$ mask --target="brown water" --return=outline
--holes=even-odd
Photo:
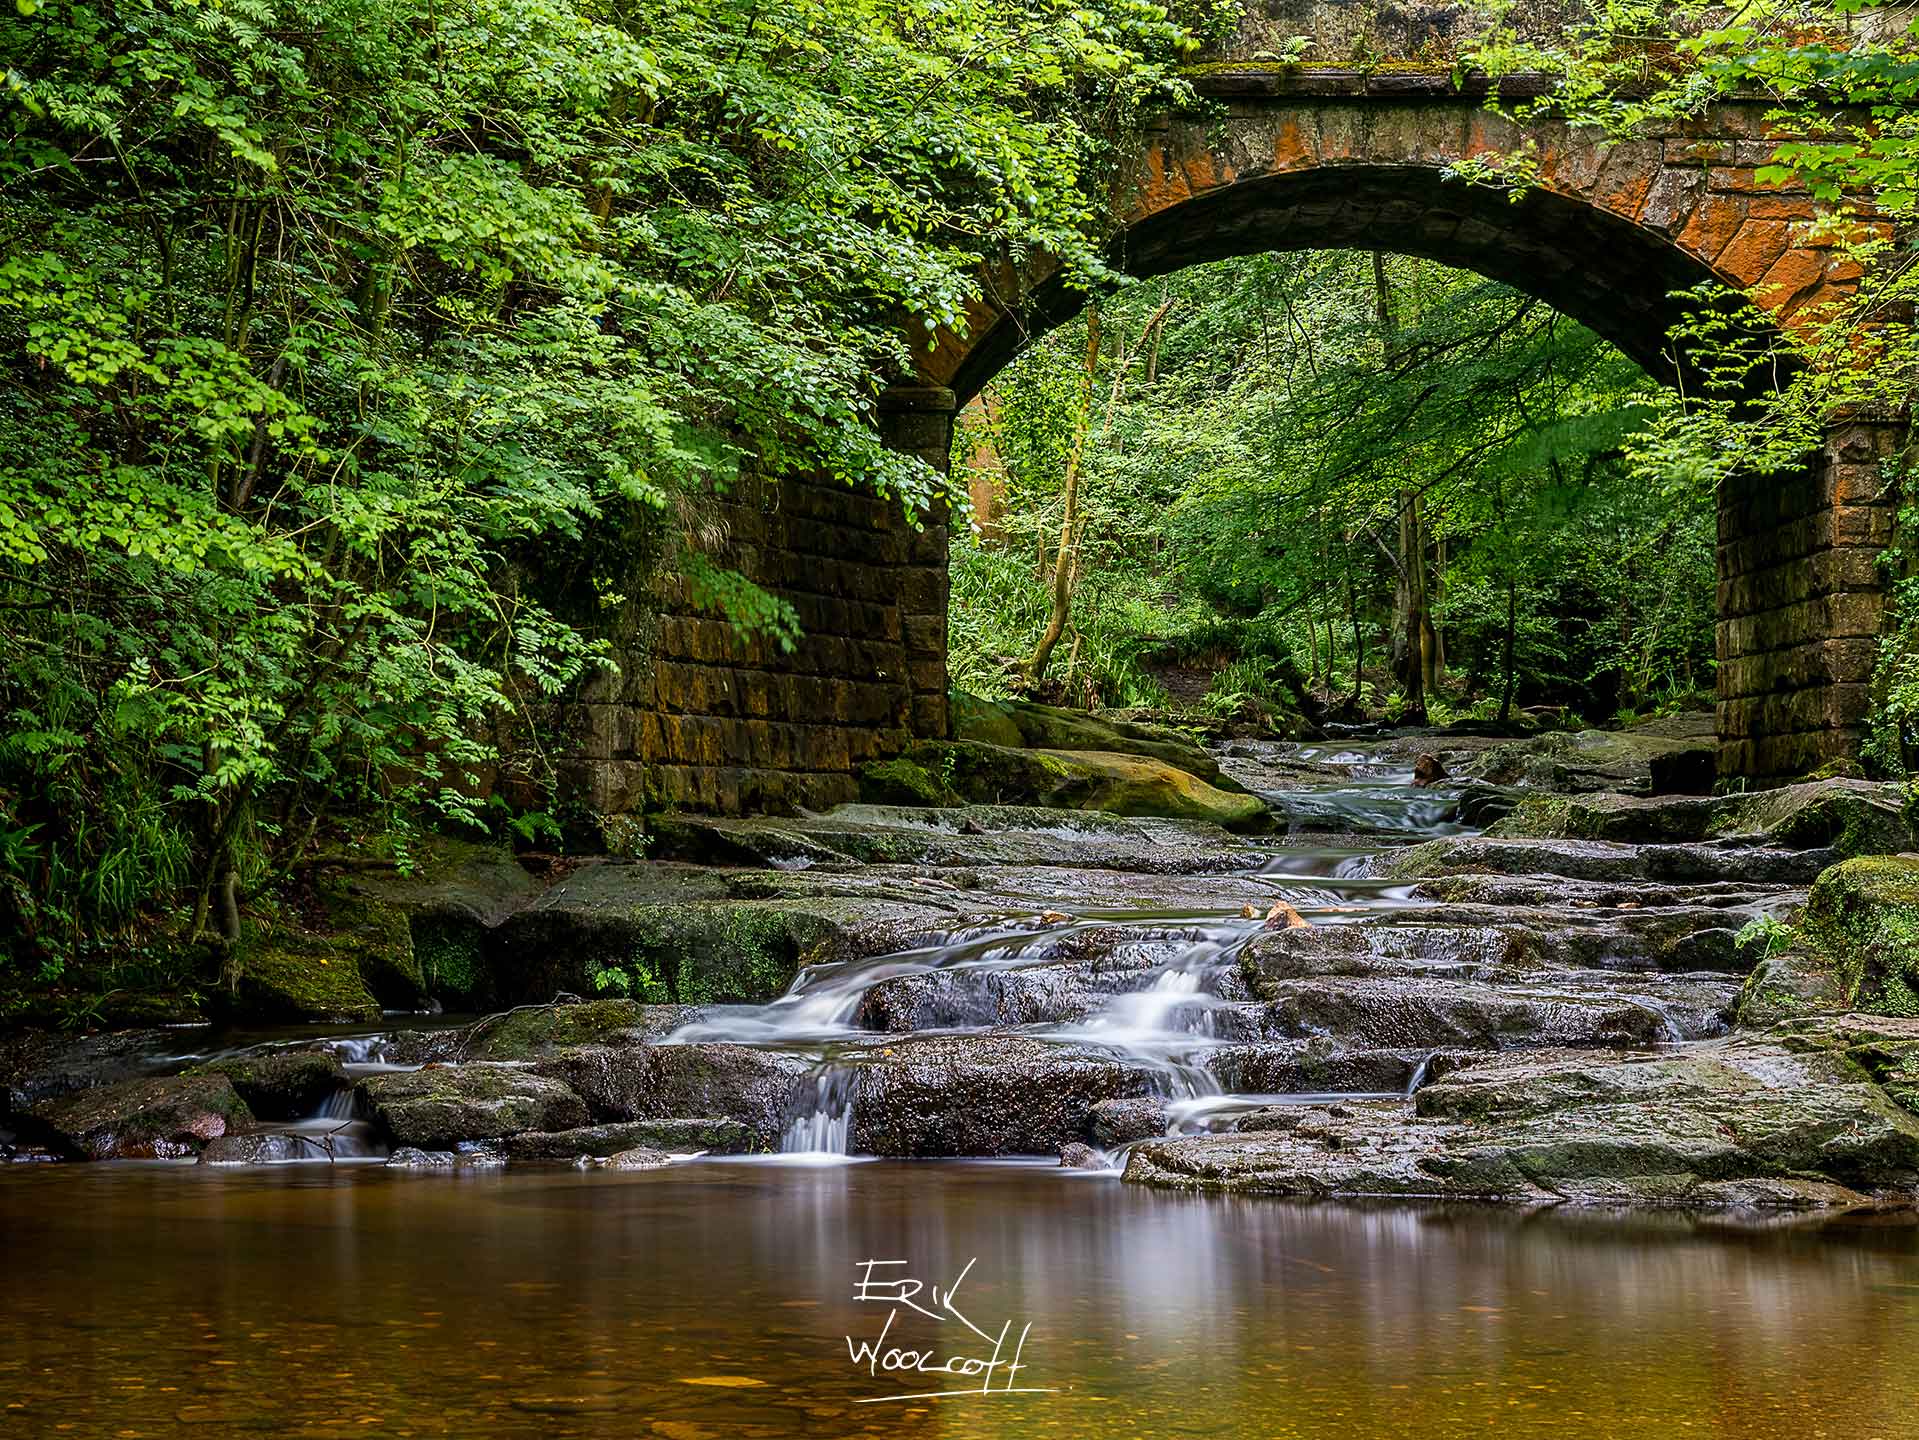
[[[1270,1437],[1723,1436],[1749,1440],[1919,1436],[1919,1230],[1909,1218],[1742,1229],[1695,1219],[1468,1209],[1340,1207],[1162,1194],[1031,1165],[870,1163],[820,1169],[699,1161],[658,1173],[408,1175],[369,1167],[231,1171],[140,1165],[19,1169],[0,1174],[0,1435],[593,1436],[692,1439],[744,1436]],[[944,1287],[977,1256],[953,1303],[986,1332],[1029,1330],[1014,1384],[1056,1392],[856,1403],[979,1380],[875,1377],[849,1363],[847,1341],[877,1334],[888,1307],[853,1299],[861,1260],[910,1260],[910,1274]],[[905,1312],[887,1342],[981,1355],[989,1348],[952,1321],[940,1325]]]

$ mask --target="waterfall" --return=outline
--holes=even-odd
[[[782,1143],[782,1153],[797,1156],[843,1156],[848,1155],[853,1111],[854,1071],[846,1067],[828,1066],[811,1077],[809,1084],[813,1108],[798,1113],[788,1125]]]

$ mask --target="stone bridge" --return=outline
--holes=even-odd
[[[1541,298],[1605,336],[1657,377],[1677,384],[1686,368],[1666,337],[1678,313],[1671,294],[1712,279],[1751,293],[1779,326],[1798,327],[1851,291],[1859,270],[1812,233],[1810,196],[1761,184],[1755,172],[1772,154],[1760,104],[1729,103],[1671,133],[1615,144],[1596,133],[1542,125],[1523,133],[1445,76],[1426,71],[1312,71],[1212,66],[1197,81],[1215,113],[1165,120],[1139,137],[1122,184],[1113,257],[1141,277],[1265,250],[1346,247],[1407,253],[1476,271]],[[579,734],[587,799],[604,813],[660,803],[726,810],[835,802],[853,795],[857,766],[914,738],[946,734],[946,528],[935,519],[916,531],[878,500],[825,484],[796,484],[728,501],[734,565],[792,601],[807,632],[796,654],[784,656],[688,606],[684,588],[669,578],[649,664],[588,694]],[[1717,569],[1720,773],[1763,778],[1798,773],[1857,748],[1882,610],[1875,559],[1892,534],[1893,505],[1880,474],[1902,433],[1890,420],[1841,423],[1799,472],[1729,482],[1720,497]],[[1034,334],[1068,316],[1079,301],[1043,264],[997,276],[966,334],[944,334],[919,374],[885,392],[881,420],[890,443],[945,468],[955,412]],[[1445,177],[1449,164],[1486,151],[1512,153],[1530,143],[1539,181],[1522,199]]]

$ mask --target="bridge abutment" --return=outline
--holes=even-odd
[[[1719,772],[1722,777],[1774,778],[1805,773],[1833,759],[1857,757],[1871,705],[1871,682],[1886,602],[1878,558],[1893,537],[1897,501],[1887,465],[1905,441],[1906,423],[1895,418],[1854,417],[1834,425],[1820,454],[1798,475],[1754,477],[1726,483],[1719,498],[1717,624]]]

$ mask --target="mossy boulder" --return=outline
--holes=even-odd
[[[862,767],[859,778],[859,794],[861,801],[867,804],[939,808],[960,804],[960,796],[951,784],[947,774],[905,757],[868,762]]]
[[[699,1151],[716,1154],[738,1154],[749,1150],[753,1138],[747,1126],[737,1121],[717,1118],[667,1118],[592,1125],[562,1132],[529,1132],[507,1138],[502,1145],[509,1160],[518,1163],[565,1162],[582,1156],[605,1157],[639,1145],[675,1153]]]
[[[183,1075],[145,1078],[87,1090],[45,1102],[28,1112],[33,1128],[49,1137],[59,1151],[80,1159],[181,1158],[195,1155],[207,1142],[250,1124],[253,1116],[225,1075]]]
[[[942,788],[970,804],[1021,805],[1097,811],[1116,815],[1200,820],[1235,829],[1255,829],[1271,821],[1266,805],[1251,795],[1224,791],[1192,773],[1152,757],[1111,752],[1032,748],[1019,749],[973,742],[921,742],[900,758],[924,771],[934,788]]]
[[[1085,711],[1024,701],[988,701],[969,696],[956,696],[952,710],[954,739],[1003,747],[1126,754],[1154,758],[1223,788],[1238,788],[1224,778],[1213,755],[1193,739],[1168,727],[1096,715]]]
[[[280,1121],[313,1115],[321,1103],[347,1082],[338,1057],[331,1051],[279,1051],[210,1061],[184,1072],[190,1075],[225,1075],[255,1117]]]
[[[1762,972],[1757,970],[1742,997],[1740,1015],[1745,1024],[1809,1009],[1838,1008],[1892,1016],[1919,1017],[1919,854],[1856,857],[1822,871],[1811,888],[1807,902]],[[1798,1007],[1780,1003],[1780,993],[1805,997]]]
[[[303,1023],[348,1024],[378,1021],[383,1009],[362,975],[355,946],[331,935],[277,927],[272,930],[250,931],[242,941],[238,960],[239,978],[232,997],[236,1012],[255,1019]]]
[[[396,1143],[428,1150],[448,1150],[459,1142],[496,1139],[531,1130],[567,1130],[585,1125],[589,1117],[582,1099],[562,1082],[514,1065],[466,1064],[455,1066],[429,1066],[417,1071],[373,1076],[361,1084],[374,1120]]]
[[[686,1116],[715,1117],[745,1126],[755,1149],[776,1148],[799,1105],[810,1065],[795,1056],[730,1043],[632,1046],[582,1046],[560,1052],[536,1065],[536,1073],[558,1079],[583,1098],[600,1121],[666,1120]]]

